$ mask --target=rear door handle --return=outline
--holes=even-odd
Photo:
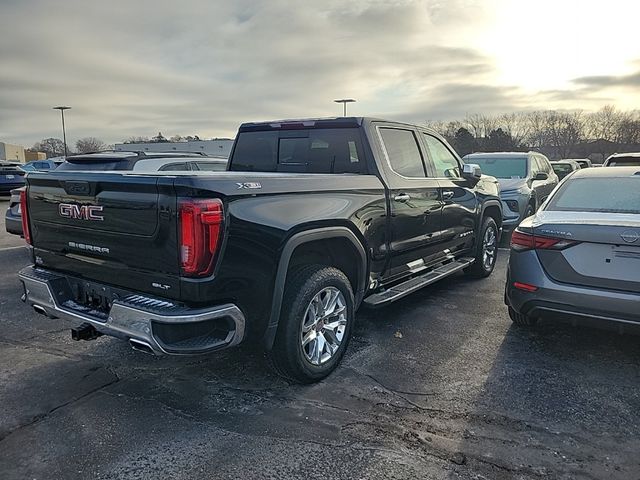
[[[402,203],[409,201],[410,199],[411,198],[409,194],[401,193],[394,196],[394,200],[400,202],[404,202]]]
[[[447,190],[442,192],[442,197],[444,201],[449,200],[454,197],[454,192],[452,191]]]

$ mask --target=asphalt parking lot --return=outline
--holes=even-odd
[[[21,239],[4,233],[5,200],[0,201],[0,406],[0,479],[319,478],[452,478],[485,479],[536,478],[640,478],[640,353],[637,335],[544,322],[535,330],[512,327],[502,300],[506,255],[504,250],[492,278],[476,282],[459,275],[418,293],[384,310],[359,312],[356,332],[342,366],[326,380],[311,386],[289,385],[266,369],[260,352],[244,347],[209,356],[188,358],[154,357],[132,351],[125,343],[105,337],[92,342],[72,342],[68,326],[36,314],[20,302],[21,288],[15,273],[30,261]]]

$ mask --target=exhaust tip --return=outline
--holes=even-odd
[[[47,315],[46,310],[42,306],[33,304],[33,308],[35,311],[36,312],[42,315],[48,316]]]
[[[129,339],[129,343],[133,350],[139,351],[143,353],[152,354],[150,355],[155,355],[155,353],[152,348],[148,343],[139,340],[133,339]]]

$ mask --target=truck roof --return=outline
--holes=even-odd
[[[327,118],[286,119],[256,122],[247,122],[240,125],[239,132],[250,131],[259,131],[289,129],[301,129],[318,127],[323,128],[343,128],[358,127],[362,125],[364,117],[331,117]]]
[[[368,122],[384,122],[415,127],[416,125],[410,123],[373,117],[326,117],[322,118],[311,118],[289,119],[274,120],[255,122],[247,122],[240,125],[238,132],[279,130],[289,130],[315,128],[357,128]],[[426,126],[419,127],[430,131],[434,130]]]

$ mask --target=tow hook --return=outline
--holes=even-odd
[[[76,341],[85,340],[94,340],[103,334],[97,330],[90,324],[85,322],[77,327],[71,329],[71,333],[72,339]]]

